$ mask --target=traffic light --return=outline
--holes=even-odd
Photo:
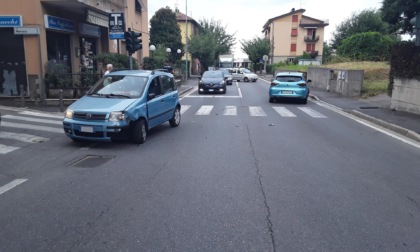
[[[126,45],[126,49],[127,51],[130,55],[139,50],[142,49],[142,41],[140,37],[142,36],[142,34],[138,32],[133,31],[132,32],[130,28],[124,33],[124,37]]]

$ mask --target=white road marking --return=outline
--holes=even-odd
[[[0,188],[0,195],[17,186],[25,182],[26,181],[28,180],[26,179],[17,179],[1,187]]]
[[[21,147],[16,147],[8,146],[1,144],[0,145],[0,154],[6,154],[10,152],[14,151],[20,148]]]
[[[191,106],[192,105],[182,105],[181,108],[181,112],[180,110],[181,114],[182,114],[186,112]]]
[[[20,114],[34,116],[50,118],[63,119],[64,119],[64,114],[62,115],[48,114],[37,112],[27,111],[23,111],[18,113]]]
[[[9,115],[5,115],[1,117],[4,118],[5,118],[18,120],[32,122],[36,122],[50,124],[62,125],[62,121],[53,120],[37,118],[26,117],[22,116]]]
[[[17,140],[28,143],[39,143],[44,142],[49,140],[49,138],[46,138],[28,134],[16,133],[12,132],[8,132],[0,131],[0,138],[11,139]]]
[[[296,115],[286,108],[284,107],[273,107],[273,109],[283,117],[297,117]]]
[[[201,106],[199,110],[196,113],[196,115],[209,115],[211,112],[214,106],[212,105],[204,105],[202,106]]]
[[[41,131],[45,131],[55,133],[64,133],[63,129],[61,128],[57,128],[45,126],[33,125],[17,123],[3,122],[3,120],[0,126],[1,127],[8,127],[24,129],[37,130]]]
[[[267,115],[260,106],[249,106],[249,112],[251,116],[267,116]]]
[[[236,116],[237,114],[237,107],[235,106],[225,106],[225,108],[223,114],[223,115],[227,115]]]
[[[299,109],[312,117],[317,118],[328,118],[322,114],[317,112],[314,110],[310,108],[304,107],[298,107],[298,109]]]

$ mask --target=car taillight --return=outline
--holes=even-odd
[[[276,86],[277,84],[278,83],[272,82],[271,81],[271,86]]]
[[[307,86],[306,83],[301,83],[297,85],[301,87],[306,87]]]

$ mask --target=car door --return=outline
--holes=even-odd
[[[156,76],[151,79],[148,89],[147,98],[148,99],[147,106],[148,120],[148,124],[149,128],[153,127],[159,124],[163,119],[165,115],[165,108],[164,99],[162,95],[160,77]]]
[[[174,109],[178,102],[179,96],[178,98],[178,94],[174,81],[174,79],[166,75],[161,75],[160,78],[162,90],[162,96],[161,100],[163,104],[164,107],[162,112],[164,113],[162,121],[166,121],[172,118]]]

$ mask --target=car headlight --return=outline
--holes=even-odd
[[[203,82],[204,81],[200,80],[199,84],[203,84]]]
[[[73,110],[69,109],[67,109],[65,113],[65,118],[70,119],[72,119],[73,114]]]
[[[224,85],[225,81],[223,80],[218,84],[223,85]]]
[[[111,112],[110,116],[109,117],[109,121],[117,122],[118,121],[124,121],[125,119],[124,113],[122,112]]]

